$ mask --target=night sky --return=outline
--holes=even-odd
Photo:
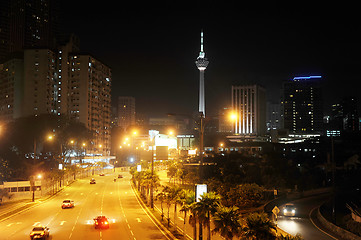
[[[250,6],[237,2],[215,1],[149,1],[148,5],[136,1],[132,4],[126,4],[122,1],[67,1],[61,1],[60,12],[60,31],[66,33],[74,33],[80,37],[80,47],[81,51],[90,53],[112,68],[112,96],[114,105],[117,96],[134,96],[136,100],[136,111],[152,117],[165,117],[168,112],[189,114],[198,110],[198,94],[199,72],[194,63],[200,51],[200,29],[204,30],[206,56],[210,62],[205,74],[206,98],[206,111],[208,115],[215,115],[221,107],[230,106],[232,83],[248,84],[255,83],[263,85],[267,90],[268,100],[275,102],[279,101],[282,82],[297,76],[322,75],[325,104],[325,113],[329,113],[329,106],[343,96],[356,96],[361,106],[359,83],[361,32],[360,20],[357,14],[357,6],[297,4],[291,1],[289,6],[261,5]]]

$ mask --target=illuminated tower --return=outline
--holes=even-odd
[[[203,31],[201,31],[201,50],[197,59],[195,62],[196,65],[200,72],[200,78],[199,97],[199,112],[203,114],[203,117],[205,117],[205,99],[204,80],[204,72],[208,65],[209,61],[205,57],[205,53],[203,50]]]

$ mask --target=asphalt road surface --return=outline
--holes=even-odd
[[[282,216],[282,213],[284,205],[280,206],[281,213],[278,219],[277,223],[280,228],[285,231],[293,235],[300,233],[305,240],[333,240],[338,239],[331,236],[326,231],[326,233],[322,231],[313,225],[309,217],[311,210],[318,206],[330,197],[327,194],[318,196],[302,199],[291,202],[295,205],[296,209],[296,214],[294,217]]]
[[[77,181],[52,198],[12,217],[4,221],[0,222],[0,239],[3,240],[7,239],[16,240],[30,239],[29,234],[33,227],[39,225],[50,227],[50,240],[58,239],[65,240],[72,239],[77,240],[84,239],[88,240],[123,239],[137,240],[148,239],[170,239],[163,230],[158,227],[149,216],[138,201],[130,185],[130,174],[122,171],[124,178],[113,181],[114,177],[119,173],[106,174],[105,176],[93,176],[96,180],[96,184],[89,184],[90,178],[85,178]],[[99,215],[104,215],[110,220],[110,228],[101,230],[94,228],[94,223],[93,219]],[[66,199],[74,200],[75,207],[70,209],[61,209],[61,202]]]

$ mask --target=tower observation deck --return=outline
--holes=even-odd
[[[199,99],[199,112],[202,113],[203,117],[205,117],[205,98],[204,79],[204,72],[206,69],[209,63],[209,62],[207,58],[205,58],[205,53],[203,50],[203,31],[201,31],[201,50],[197,59],[195,62],[196,65],[200,72]]]

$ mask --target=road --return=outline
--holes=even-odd
[[[291,202],[295,205],[296,209],[296,216],[294,217],[279,216],[278,221],[278,227],[287,232],[293,235],[300,233],[304,239],[309,240],[333,240],[337,239],[324,232],[313,225],[310,219],[310,214],[311,210],[318,206],[322,203],[329,198],[329,195],[321,195],[317,196],[301,199]],[[284,205],[280,207],[282,214],[282,209]]]
[[[27,210],[0,222],[0,239],[4,240],[7,239],[15,240],[30,239],[29,234],[33,226],[39,225],[48,226],[50,229],[50,240],[60,239],[63,240],[71,239],[78,240],[82,239],[91,240],[120,239],[140,240],[143,239],[170,239],[163,230],[156,225],[142,206],[136,197],[130,185],[130,174],[122,171],[124,178],[113,181],[115,173],[107,174],[104,176],[94,176],[97,182],[96,184],[89,184],[90,178],[81,179],[71,185],[55,196]],[[93,218],[99,215],[104,215],[110,219],[110,228],[103,230],[95,229]],[[69,199],[74,200],[75,207],[71,209],[62,209],[61,204],[64,199]]]

